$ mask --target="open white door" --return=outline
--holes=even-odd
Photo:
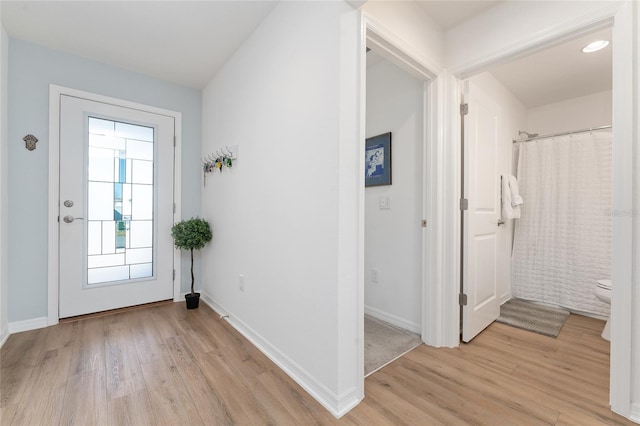
[[[468,208],[463,211],[463,250],[462,275],[464,300],[462,310],[462,341],[468,342],[489,325],[499,316],[499,302],[497,292],[497,280],[498,224],[500,204],[498,161],[498,149],[500,121],[500,110],[497,104],[467,80],[464,84],[464,101],[468,105],[467,114],[462,116],[464,128],[464,189],[463,198],[468,199]]]

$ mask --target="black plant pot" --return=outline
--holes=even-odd
[[[197,293],[190,294],[192,293],[189,293],[185,295],[186,305],[187,309],[194,309],[198,308],[199,304],[200,293],[195,292]]]

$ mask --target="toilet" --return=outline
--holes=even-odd
[[[597,284],[595,290],[595,294],[598,299],[610,305],[611,301],[611,279],[600,279],[602,280],[597,280]],[[607,321],[603,331],[601,335],[605,340],[610,341],[610,316]]]

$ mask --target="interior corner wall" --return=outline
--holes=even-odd
[[[388,132],[392,132],[392,185],[369,187],[365,190],[365,313],[417,333],[422,333],[421,315],[422,303],[422,229],[420,224],[422,216],[423,136],[423,82],[413,77],[390,62],[384,60],[376,65],[367,68],[366,109],[366,136],[370,137]],[[381,209],[379,202],[382,197],[390,201],[389,208]],[[378,275],[375,283],[372,274],[375,269]]]
[[[498,166],[500,175],[515,175],[515,167],[514,160],[517,159],[512,141],[518,134],[518,130],[523,129],[526,121],[526,109],[522,103],[487,71],[470,78],[474,85],[490,97],[500,107],[500,145],[498,149]],[[497,271],[497,292],[500,303],[504,303],[511,298],[511,259],[513,236],[516,219],[512,220],[506,220],[504,225],[500,226]]]
[[[8,71],[7,67],[8,57],[8,37],[3,26],[0,23],[0,199],[3,200],[0,204],[0,347],[8,336],[9,333],[8,326],[8,243],[7,233],[8,203],[4,200],[8,200],[8,167],[7,144],[7,81]]]
[[[48,317],[47,230],[48,225],[49,85],[53,84],[175,111],[182,112],[182,215],[187,218],[199,214],[201,178],[200,158],[201,148],[201,92],[91,60],[53,50],[11,37],[9,41],[8,88],[8,153],[9,167],[8,204],[8,219],[11,225],[8,231],[8,243],[11,248],[8,255],[8,297],[10,301],[8,317],[10,323]],[[22,138],[27,134],[34,134],[39,140],[34,151],[25,150]],[[183,268],[182,287],[185,292],[190,284],[189,268]]]
[[[588,128],[603,126],[612,124],[612,91],[608,90],[580,97],[531,108],[527,112],[526,129],[521,129],[533,133],[543,135]]]
[[[336,416],[359,401],[357,311],[358,250],[341,251],[341,242],[346,234],[349,244],[357,238],[356,214],[351,225],[341,223],[343,195],[347,206],[357,212],[358,186],[346,182],[358,182],[355,153],[360,149],[357,137],[357,111],[350,111],[341,100],[343,94],[355,105],[358,93],[358,12],[344,2],[280,2],[209,83],[203,93],[203,156],[231,145],[239,148],[233,168],[208,174],[202,194],[202,216],[212,224],[214,239],[202,251],[203,299],[228,316],[228,320]],[[354,165],[342,174],[343,152],[353,153]],[[346,67],[352,75],[344,80],[341,74]],[[343,291],[351,295],[348,300],[340,298]],[[342,134],[352,135],[343,141]],[[348,270],[340,269],[342,261]]]

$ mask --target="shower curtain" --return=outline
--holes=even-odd
[[[512,293],[514,297],[542,302],[592,314],[609,315],[609,306],[595,297],[594,291],[596,280],[610,277],[612,242],[612,183],[611,176],[612,132],[597,132],[554,137],[519,144],[518,177],[520,192],[524,200],[520,219],[516,220],[512,261]]]

